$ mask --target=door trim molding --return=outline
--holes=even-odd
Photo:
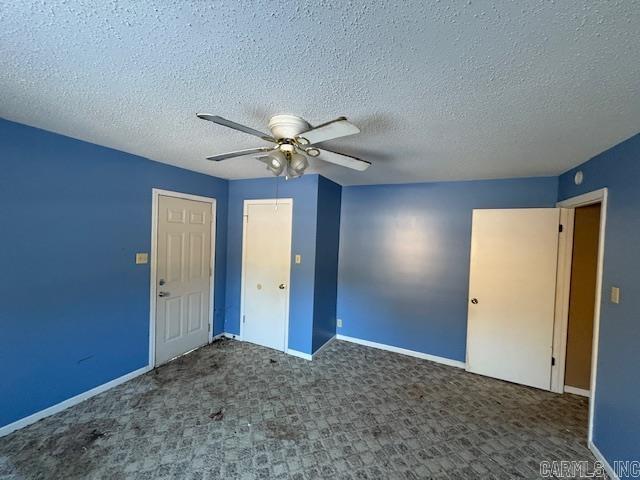
[[[564,378],[566,357],[558,353],[566,350],[567,342],[567,332],[563,330],[562,318],[568,318],[569,312],[569,301],[573,246],[574,214],[574,208],[561,208],[560,224],[564,227],[559,235],[556,288],[556,303],[555,307],[552,352],[552,356],[556,360],[552,363],[550,391],[558,393],[563,393],[565,382]]]
[[[155,368],[155,349],[157,270],[157,230],[159,197],[164,196],[209,203],[211,207],[211,251],[210,266],[211,270],[210,283],[209,318],[209,323],[208,342],[211,343],[213,339],[214,321],[214,309],[215,299],[214,295],[215,285],[215,259],[217,207],[217,202],[215,198],[208,197],[160,189],[152,187],[151,243],[150,262],[150,292],[149,337],[149,358],[148,362],[149,368]]]
[[[245,277],[246,243],[247,228],[246,228],[248,212],[248,205],[278,205],[280,204],[291,205],[292,216],[291,217],[291,229],[290,234],[292,234],[293,228],[293,198],[279,198],[277,199],[252,199],[244,200],[243,205],[243,218],[241,273],[241,288],[240,311],[239,324],[240,322],[238,340],[244,341],[244,323],[243,319],[244,315],[245,295]],[[291,241],[289,256],[289,267],[287,275],[287,288],[285,324],[284,352],[288,352],[289,340],[290,303],[291,281],[291,255],[293,246]]]
[[[599,343],[599,332],[603,285],[604,255],[605,249],[608,191],[607,187],[593,191],[558,202],[557,206],[563,208],[574,208],[600,203],[601,205],[596,281],[596,289],[594,315],[590,387],[588,438],[589,444],[593,444],[595,398],[597,383],[598,349]],[[570,274],[564,278],[562,303],[568,307],[564,309],[565,314],[556,319],[560,324],[560,335],[565,339],[568,329],[568,311],[570,280]],[[559,361],[556,368],[564,366],[566,359],[566,340],[563,349],[556,349],[554,344],[554,355]],[[553,391],[560,393],[564,392],[564,379],[563,377],[559,387]],[[555,376],[564,377],[563,373]]]

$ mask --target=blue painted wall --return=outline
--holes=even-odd
[[[640,237],[640,134],[581,165],[586,181],[579,187],[571,182],[576,168],[558,178],[547,178],[344,187],[313,174],[290,182],[273,178],[229,182],[0,119],[0,217],[8,228],[0,247],[0,266],[11,275],[0,275],[0,374],[3,390],[0,399],[0,427],[148,364],[149,266],[133,264],[135,252],[150,251],[151,191],[154,187],[213,197],[218,200],[216,250],[214,333],[239,333],[243,199],[286,197],[294,198],[292,255],[302,254],[302,265],[292,262],[289,348],[310,354],[335,334],[335,309],[345,323],[338,333],[462,361],[465,356],[471,213],[473,208],[552,207],[556,201],[607,186],[609,190],[602,311],[596,396],[595,443],[609,461],[640,459],[640,385],[636,355],[640,339],[640,285],[633,276],[640,268],[637,242]],[[608,291],[612,285],[621,287],[622,301],[618,306],[608,302]],[[336,291],[336,255],[339,259]]]
[[[4,228],[0,244],[0,376],[2,387],[0,398],[0,427],[147,365],[149,336],[149,265],[134,265],[135,252],[150,252],[151,212],[151,189],[155,187],[217,198],[217,220],[215,290],[215,331],[222,331],[225,296],[227,181],[158,163],[132,155],[0,119],[0,216]]]
[[[306,175],[298,179],[287,181],[280,177],[230,181],[228,203],[228,241],[227,264],[226,314],[225,331],[232,334],[240,334],[240,314],[242,255],[243,211],[244,199],[293,198],[292,257],[296,254],[302,255],[302,264],[296,265],[292,258],[291,267],[290,290],[289,348],[305,353],[312,353],[312,347],[315,275],[318,175]]]
[[[605,239],[605,248],[598,359],[598,369],[595,402],[594,443],[612,465],[615,460],[640,460],[640,364],[637,359],[640,348],[640,284],[638,278],[640,264],[640,133],[561,176],[559,183],[559,199],[564,199],[605,187],[609,190]],[[611,286],[618,286],[621,290],[621,302],[613,305],[609,300]],[[573,178],[578,169],[584,172],[584,182],[579,186],[574,185]]]
[[[557,197],[557,177],[523,179],[342,187],[342,202],[337,317],[343,320],[343,327],[337,330],[341,334],[461,361],[465,361],[468,283],[472,208],[487,208],[553,207]]]
[[[315,283],[313,333],[313,343],[312,348],[314,352],[320,348],[336,334],[337,282],[340,227],[341,193],[341,186],[321,176],[318,180],[318,192]]]

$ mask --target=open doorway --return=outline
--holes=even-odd
[[[566,356],[564,378],[564,391],[570,393],[589,397],[590,390],[594,317],[596,294],[598,246],[599,239],[601,204],[597,203],[576,208],[574,212],[573,245],[572,252],[569,298]]]
[[[553,350],[554,366],[552,370],[552,391],[559,393],[571,393],[584,395],[589,398],[588,443],[592,450],[594,407],[597,373],[600,313],[603,290],[602,285],[608,190],[604,188],[559,202],[557,206],[563,209],[563,221],[564,231],[560,238],[556,306],[556,317]]]

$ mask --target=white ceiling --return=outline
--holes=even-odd
[[[476,1],[270,1],[134,0],[38,1],[3,2],[0,11],[0,117],[228,179],[267,176],[264,165],[249,157],[213,164],[204,156],[263,144],[262,140],[196,119],[195,112],[209,112],[264,130],[272,113],[295,113],[316,124],[344,114],[361,128],[362,134],[329,143],[332,147],[374,162],[364,174],[314,161],[314,170],[344,185],[549,175],[560,173],[640,131],[640,1]]]

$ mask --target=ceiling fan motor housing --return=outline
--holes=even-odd
[[[308,122],[297,116],[284,114],[282,115],[276,115],[271,118],[268,125],[272,135],[276,140],[285,139],[294,139],[303,132],[307,131],[311,128]]]

